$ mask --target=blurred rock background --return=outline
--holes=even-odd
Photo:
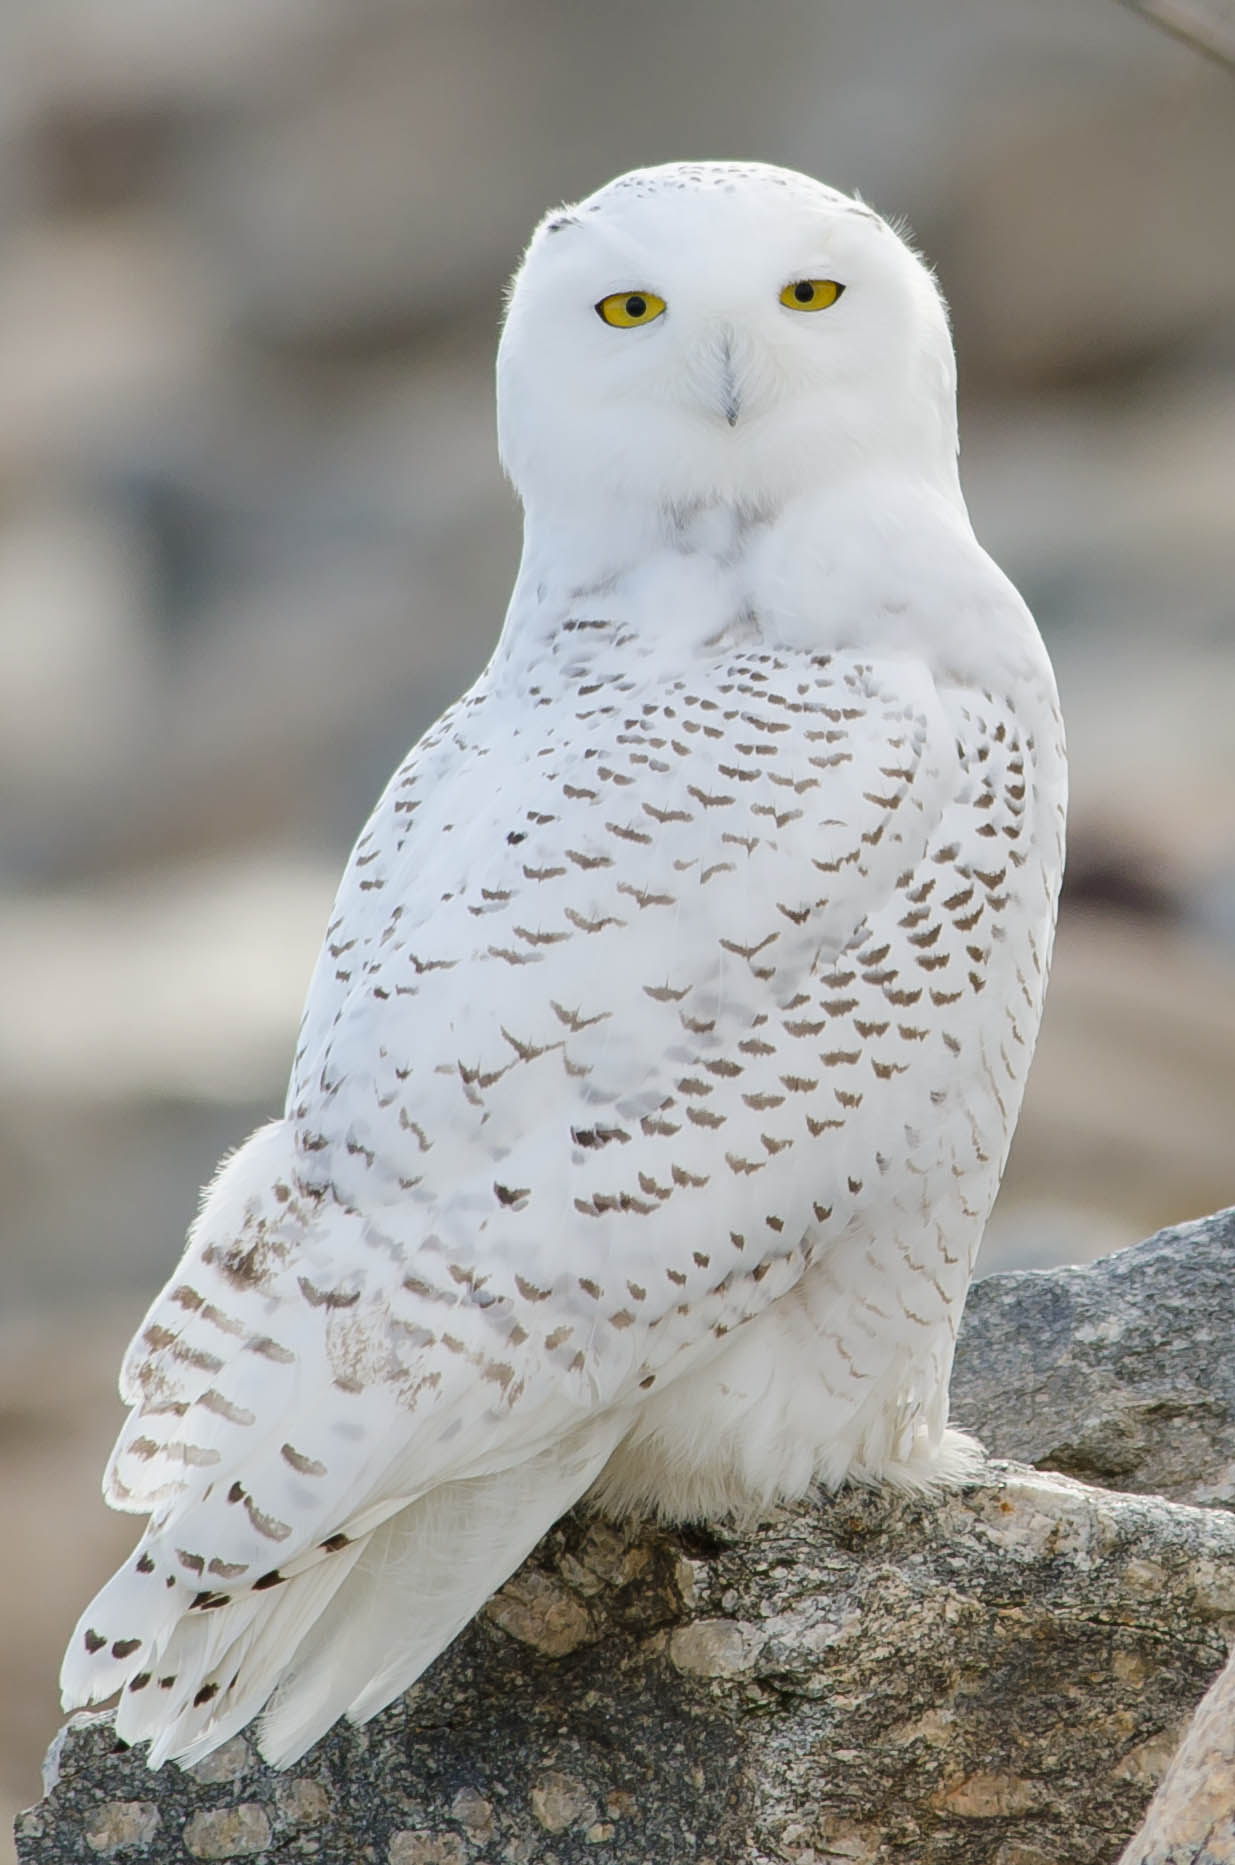
[[[0,0],[0,1618],[0,1808],[36,1797],[38,1759],[56,1724],[53,1678],[74,1615],[135,1535],[97,1501],[100,1468],[120,1417],[114,1368],[143,1306],[177,1258],[199,1185],[222,1152],[278,1107],[303,993],[341,863],[389,768],[488,656],[517,562],[518,516],[495,461],[490,375],[502,285],[541,209],[635,164],[689,156],[751,156],[809,169],[910,222],[952,301],[961,372],[964,481],[979,534],[1035,607],[1060,673],[1073,759],[1072,865],[1042,1046],[983,1267],[1075,1262],[1235,1199],[1235,602],[1231,580],[1235,430],[1235,91],[1229,76],[1110,0],[627,0],[619,7],[554,0]]]

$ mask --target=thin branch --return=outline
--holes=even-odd
[[[1230,71],[1235,71],[1235,17],[1228,6],[1225,19],[1220,10],[1189,4],[1189,0],[1119,0],[1121,4],[1211,61]]]

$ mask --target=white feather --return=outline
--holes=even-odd
[[[612,1419],[590,1427],[514,1472],[439,1486],[375,1532],[349,1580],[299,1644],[261,1722],[259,1741],[263,1756],[278,1768],[292,1764],[346,1711],[352,1721],[364,1722],[410,1686],[524,1559],[551,1524],[584,1493],[612,1450],[621,1426]]]
[[[119,1728],[152,1740],[151,1759],[200,1757],[261,1710],[264,1752],[284,1766],[341,1714],[367,1718],[421,1673],[558,1514],[593,1482],[610,1505],[676,1515],[753,1511],[822,1482],[886,1480],[923,1488],[964,1479],[972,1451],[947,1425],[947,1386],[960,1307],[1010,1140],[1041,1013],[1062,861],[1065,767],[1054,680],[1030,615],[974,539],[957,482],[954,368],[944,306],[927,268],[871,210],[803,177],[754,165],[697,164],[635,173],[541,225],[515,282],[499,358],[499,443],[527,515],[522,566],[493,662],[396,771],[348,865],[306,1007],[285,1113],[228,1161],[124,1365],[123,1392],[134,1408],[108,1470],[108,1500],[152,1517],[140,1550],[86,1612],[64,1665],[66,1702],[97,1700],[124,1685]],[[594,308],[611,293],[663,298],[664,316],[613,329]],[[792,281],[824,278],[844,287],[818,314],[795,309]]]

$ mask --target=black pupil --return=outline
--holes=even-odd
[[[798,302],[805,304],[811,301],[815,294],[815,287],[808,281],[799,281],[794,288],[794,295]]]
[[[646,299],[639,295],[632,295],[626,299],[625,308],[628,316],[632,318],[642,317],[647,309]]]

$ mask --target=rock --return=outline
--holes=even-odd
[[[196,1811],[184,1827],[182,1841],[185,1851],[194,1859],[221,1860],[264,1853],[271,1842],[271,1825],[263,1807],[255,1803],[243,1803],[236,1806]]]
[[[489,1604],[486,1610],[490,1618],[507,1633],[548,1657],[564,1656],[595,1636],[591,1617],[572,1591],[543,1574],[529,1570],[516,1575]]]
[[[1234,1655],[1206,1696],[1151,1805],[1146,1820],[1122,1856],[1121,1865],[1235,1865],[1235,1696],[1235,1659]]]
[[[151,1801],[114,1801],[98,1806],[85,1829],[86,1842],[92,1852],[100,1856],[109,1857],[122,1850],[148,1848],[157,1831],[159,1820],[157,1808]]]
[[[221,1771],[147,1773],[141,1753],[117,1748],[107,1716],[77,1717],[61,1747],[47,1798],[19,1824],[21,1865],[81,1859],[81,1833],[135,1833],[124,1856],[178,1865],[202,1858],[314,1858],[324,1865],[372,1859],[393,1865],[561,1865],[601,1856],[618,1865],[768,1865],[772,1863],[1090,1865],[1109,1859],[1134,1828],[1235,1627],[1235,1520],[1225,1513],[1088,1488],[1066,1478],[992,1463],[980,1485],[940,1503],[860,1491],[782,1511],[753,1534],[609,1528],[576,1511],[551,1533],[502,1601],[470,1627],[416,1689],[365,1729],[337,1728],[287,1777],[271,1772],[238,1740]],[[587,1622],[588,1636],[553,1658],[525,1627]]]
[[[977,1433],[989,1452],[1120,1490],[1160,1494],[1178,1501],[1235,1506],[1235,1357],[1231,1355],[1234,1209],[1159,1233],[1147,1241],[1087,1266],[991,1276],[971,1288],[961,1329],[952,1384],[952,1414],[957,1421]]]

